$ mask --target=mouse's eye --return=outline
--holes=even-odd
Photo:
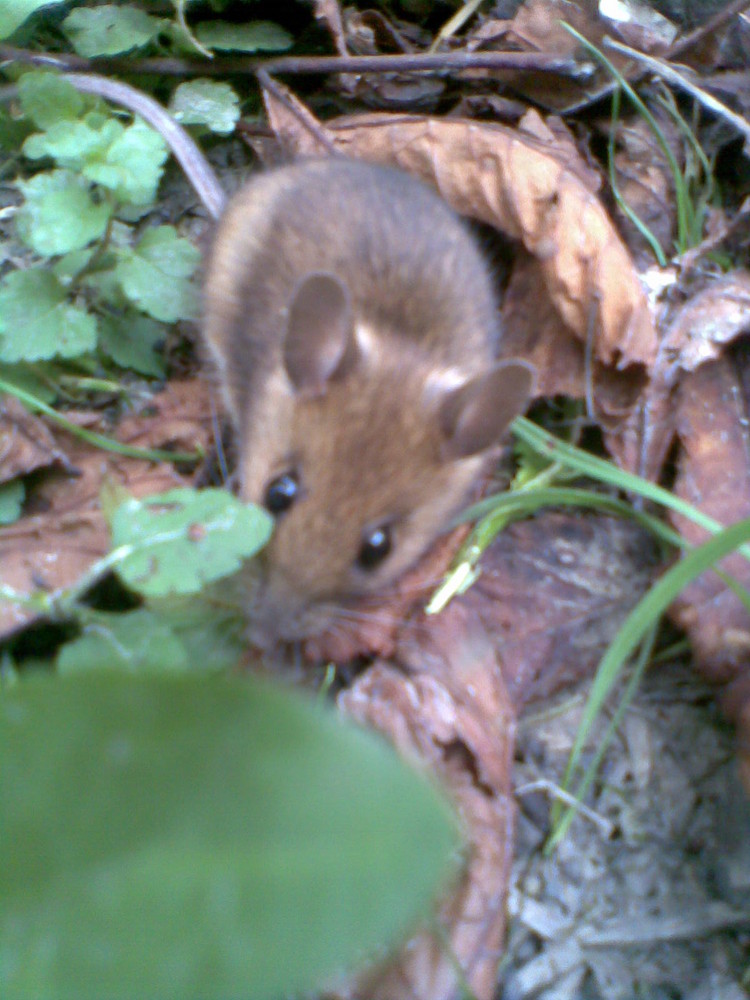
[[[263,504],[272,515],[278,515],[289,509],[298,497],[299,493],[299,482],[297,476],[292,472],[282,474],[270,482],[266,489]]]
[[[371,570],[378,566],[390,553],[392,546],[391,528],[387,525],[373,528],[363,539],[357,558],[358,565],[365,570]]]

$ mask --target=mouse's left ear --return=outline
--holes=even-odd
[[[493,368],[451,391],[440,407],[440,421],[445,440],[443,453],[446,458],[457,459],[478,454],[497,444],[513,419],[524,411],[533,393],[536,380],[536,369],[529,363],[519,360],[508,360],[496,364]]]
[[[314,396],[323,394],[329,381],[348,367],[356,351],[350,292],[338,277],[329,273],[310,273],[304,277],[295,289],[289,309],[287,329],[283,347],[284,366],[296,391]]]

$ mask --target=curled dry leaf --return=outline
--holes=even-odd
[[[376,663],[347,691],[339,695],[339,704],[347,714],[384,732],[403,754],[417,759],[439,777],[456,804],[470,850],[460,887],[450,895],[436,916],[442,933],[421,932],[403,949],[400,960],[353,983],[339,995],[377,1000],[434,1000],[458,996],[463,978],[477,998],[490,998],[494,992],[498,960],[505,932],[505,896],[512,855],[513,804],[509,794],[515,729],[515,719],[491,643],[483,635],[480,622],[457,604],[431,626],[417,649],[413,645],[402,654],[408,668],[411,654],[416,654],[416,672],[409,676],[383,663]],[[445,933],[451,943],[448,951],[442,939]]]
[[[720,358],[732,342],[750,329],[750,272],[737,270],[719,277],[664,315],[660,324],[664,332],[652,373],[639,407],[616,432],[607,438],[608,447],[622,466],[651,480],[659,478],[666,457],[675,437],[677,412],[675,398],[687,374],[696,371],[703,363]]]
[[[748,404],[750,397],[750,349],[745,341],[730,355],[702,365],[682,380],[676,398],[676,429],[681,444],[674,492],[725,526],[750,516],[750,442]],[[683,590],[671,609],[673,620],[689,634],[697,665],[708,679],[725,686],[724,703],[732,719],[747,727],[750,702],[750,612],[716,573],[705,573]],[[721,568],[743,586],[750,589],[750,562],[739,553],[722,561]],[[688,541],[696,545],[706,539],[706,533],[687,519],[674,517],[676,527]],[[745,767],[750,769],[750,727],[739,733],[741,745],[745,746]]]
[[[0,560],[3,583],[24,595],[40,588],[50,592],[73,585],[97,559],[105,555],[109,546],[108,530],[99,501],[104,484],[113,484],[138,498],[185,484],[185,479],[164,463],[156,464],[99,450],[64,432],[55,431],[52,437],[64,450],[72,472],[51,474],[39,482],[29,496],[23,518],[0,530]],[[149,399],[147,409],[122,421],[114,435],[119,442],[145,448],[163,448],[169,446],[182,451],[206,449],[210,438],[206,386],[194,380],[189,383],[172,383],[161,393]],[[33,612],[8,602],[0,601],[0,638],[28,623],[34,617]]]
[[[551,146],[502,126],[482,122],[410,116],[372,115],[338,120],[326,126],[325,134],[337,148],[355,158],[398,166],[431,184],[458,212],[494,226],[510,239],[519,240],[538,263],[546,292],[559,318],[595,360],[632,381],[634,371],[639,386],[656,354],[656,335],[646,297],[627,251],[598,199],[564,161],[571,153],[567,148],[561,163]],[[321,155],[321,143],[278,99],[265,95],[270,122],[283,145],[294,154]]]

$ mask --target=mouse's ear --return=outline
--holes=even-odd
[[[451,391],[440,407],[441,429],[445,435],[444,454],[446,458],[462,458],[477,454],[498,443],[511,421],[525,409],[533,392],[536,379],[536,370],[531,364],[517,359],[497,363],[490,371],[475,377],[468,382]]]
[[[351,360],[356,349],[350,295],[344,284],[334,275],[326,273],[311,273],[304,277],[295,290],[289,309],[287,332],[283,348],[284,363],[291,382],[298,391],[313,395],[323,394],[329,380]]]

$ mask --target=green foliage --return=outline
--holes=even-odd
[[[0,525],[4,525],[12,523],[20,517],[22,506],[25,496],[25,488],[22,482],[18,480],[0,484]]]
[[[16,217],[17,231],[22,240],[40,256],[48,258],[85,248],[104,235],[113,209],[108,203],[94,201],[90,187],[81,176],[66,170],[55,170],[37,174],[27,182],[18,185],[26,201]]]
[[[7,38],[12,34],[34,13],[42,7],[57,5],[64,0],[3,0],[0,4],[0,39]]]
[[[183,125],[201,125],[218,134],[228,134],[233,131],[239,116],[239,100],[233,89],[225,83],[207,79],[198,79],[178,85],[173,94],[168,108],[175,119]]]
[[[56,357],[74,357],[93,349],[96,342],[96,322],[94,316],[71,304],[63,287],[52,273],[42,266],[9,273],[0,284],[0,362],[31,361]]]
[[[151,16],[144,11],[132,5],[121,5],[103,4],[92,8],[80,8],[73,10],[63,23],[63,29],[78,54],[89,58],[93,57],[125,53],[143,47],[156,40],[167,24],[165,20]]]
[[[189,281],[200,260],[199,250],[187,241],[178,237],[172,226],[163,226],[148,229],[136,246],[121,253],[114,272],[121,288],[128,300],[155,319],[170,323],[182,318],[196,318],[198,313],[198,299],[196,290]]]
[[[199,42],[206,48],[227,51],[255,52],[262,51],[279,51],[287,49],[293,44],[293,37],[282,28],[273,23],[264,21],[254,22],[239,25],[221,21],[206,21],[196,27],[195,34]]]
[[[455,827],[442,800],[381,742],[318,707],[250,680],[147,673],[135,678],[118,672],[92,671],[61,678],[45,676],[19,680],[0,696],[0,856],[14,862],[0,866],[0,992],[5,1000],[51,1000],[63,997],[270,997],[310,990],[358,958],[403,933],[425,910],[457,844]]]
[[[52,269],[35,267],[6,274],[0,282],[0,362],[74,358],[98,352],[99,359],[134,369],[143,375],[162,376],[165,370],[153,349],[166,335],[165,324],[196,317],[198,297],[192,278],[199,262],[199,251],[170,226],[147,229],[139,238],[127,221],[152,205],[168,151],[162,138],[140,120],[123,121],[93,97],[80,95],[66,80],[47,72],[25,72],[19,82],[21,108],[32,131],[23,142],[23,155],[43,165],[54,164],[18,184],[25,200],[16,216],[17,235],[35,254],[52,262]],[[94,9],[73,12],[86,18]]]
[[[262,509],[244,505],[226,491],[212,489],[198,492],[186,489],[177,489],[145,500],[130,499],[118,507],[111,520],[112,543],[115,548],[125,547],[129,550],[116,565],[117,573],[128,586],[147,596],[196,593],[205,584],[236,571],[242,560],[255,554],[271,536],[272,518]]]

